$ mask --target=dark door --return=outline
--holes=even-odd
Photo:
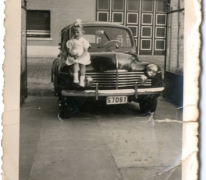
[[[20,102],[21,102],[26,98],[27,94],[27,48],[26,31],[26,14],[27,14],[25,1],[23,0],[22,0],[21,17],[21,76],[20,81],[21,79],[20,88]]]

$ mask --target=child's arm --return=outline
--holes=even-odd
[[[83,54],[77,57],[77,59],[82,59],[83,58],[87,55],[88,49],[86,48],[84,48],[84,50]]]
[[[69,41],[67,41],[66,45],[68,53],[68,55],[75,58],[76,60],[77,56],[72,50],[72,43],[70,39]]]
[[[68,52],[69,56],[74,57],[77,55],[75,54],[74,54],[72,50],[68,48]]]

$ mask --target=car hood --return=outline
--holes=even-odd
[[[113,72],[118,70],[119,72],[128,71],[144,71],[145,67],[150,63],[146,62],[143,62],[139,61],[136,55],[136,54],[129,53],[115,52],[92,52],[91,54],[90,52],[91,58],[91,64],[87,66],[87,72]]]

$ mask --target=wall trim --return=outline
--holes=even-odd
[[[30,57],[57,57],[60,51],[59,48],[59,46],[28,46],[27,49],[27,56]]]
[[[53,38],[27,38],[28,41],[49,41],[53,40]]]

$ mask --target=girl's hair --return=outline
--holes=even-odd
[[[77,19],[75,23],[73,25],[71,29],[71,32],[73,32],[77,29],[81,29],[82,33],[84,33],[83,27],[81,23],[81,20],[79,19]]]

